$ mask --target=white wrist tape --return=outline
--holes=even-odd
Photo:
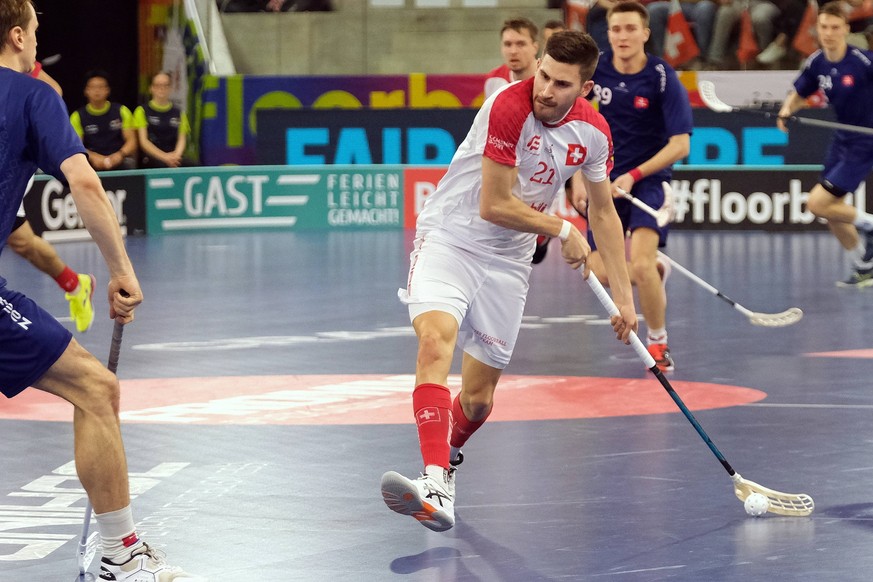
[[[572,226],[570,222],[566,220],[563,220],[562,227],[558,236],[559,240],[566,241],[570,234]]]

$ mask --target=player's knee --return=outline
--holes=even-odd
[[[464,408],[465,415],[470,421],[475,422],[485,418],[490,412],[493,406],[493,394],[474,394],[468,399]]]
[[[116,376],[104,368],[100,367],[89,374],[82,391],[83,395],[79,402],[73,403],[87,413],[98,416],[107,416],[118,417],[120,409],[120,386]]]
[[[823,180],[813,188],[807,201],[807,209],[817,217],[829,218],[830,210],[832,205],[837,203],[842,204],[842,198],[848,194],[849,192],[833,184],[827,180]]]
[[[648,282],[647,281],[659,278],[658,275],[656,262],[647,257],[643,258],[635,258],[630,262],[631,276],[632,279],[636,284]]]
[[[821,216],[827,213],[828,201],[824,196],[811,196],[807,202],[807,209],[816,216]]]
[[[447,358],[451,358],[453,347],[447,339],[435,328],[422,329],[419,335],[419,339],[418,362],[420,366],[426,366]]]

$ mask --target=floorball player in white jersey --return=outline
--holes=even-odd
[[[590,250],[584,236],[571,223],[545,212],[567,179],[580,169],[590,194],[589,219],[621,314],[611,319],[618,338],[627,344],[630,332],[638,326],[624,254],[624,236],[612,199],[608,176],[612,165],[612,141],[607,123],[584,98],[593,86],[591,79],[600,51],[589,35],[567,30],[551,36],[534,77],[508,86],[486,100],[435,192],[428,199],[418,220],[407,286],[398,293],[408,309],[419,342],[413,403],[424,467],[424,476],[412,480],[392,471],[382,476],[382,496],[393,511],[412,516],[431,530],[444,531],[454,526],[455,469],[463,458],[459,449],[491,413],[495,387],[512,354],[527,295],[531,260],[537,234],[560,238],[564,260],[575,270],[584,265]],[[453,401],[447,385],[455,344],[463,350],[462,389]],[[578,293],[582,287],[573,287],[568,293]]]

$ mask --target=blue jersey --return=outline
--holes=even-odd
[[[842,123],[873,128],[873,52],[849,46],[844,58],[838,62],[829,62],[821,50],[815,52],[806,61],[800,74],[794,82],[794,86],[799,96],[806,98],[821,89],[835,113],[838,121]],[[856,132],[839,131],[834,135],[838,141],[857,142],[864,144],[873,144],[873,138]]]
[[[60,169],[61,163],[73,155],[86,152],[69,121],[65,106],[57,93],[46,83],[10,69],[0,67],[0,253],[9,235],[29,179],[38,168],[59,179],[64,179]]]
[[[614,149],[614,168],[610,178],[614,179],[638,166],[652,157],[667,144],[671,136],[692,133],[693,125],[692,114],[687,92],[680,82],[674,69],[660,58],[648,54],[645,68],[638,73],[629,75],[620,73],[613,67],[611,50],[601,53],[593,78],[595,98],[599,101],[599,111],[607,121],[613,137]],[[670,180],[672,168],[666,168],[650,176],[658,182]]]

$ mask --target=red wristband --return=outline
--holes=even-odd
[[[640,167],[636,167],[628,172],[628,176],[629,174],[633,179],[635,183],[639,181],[643,177],[642,173],[639,168]]]

